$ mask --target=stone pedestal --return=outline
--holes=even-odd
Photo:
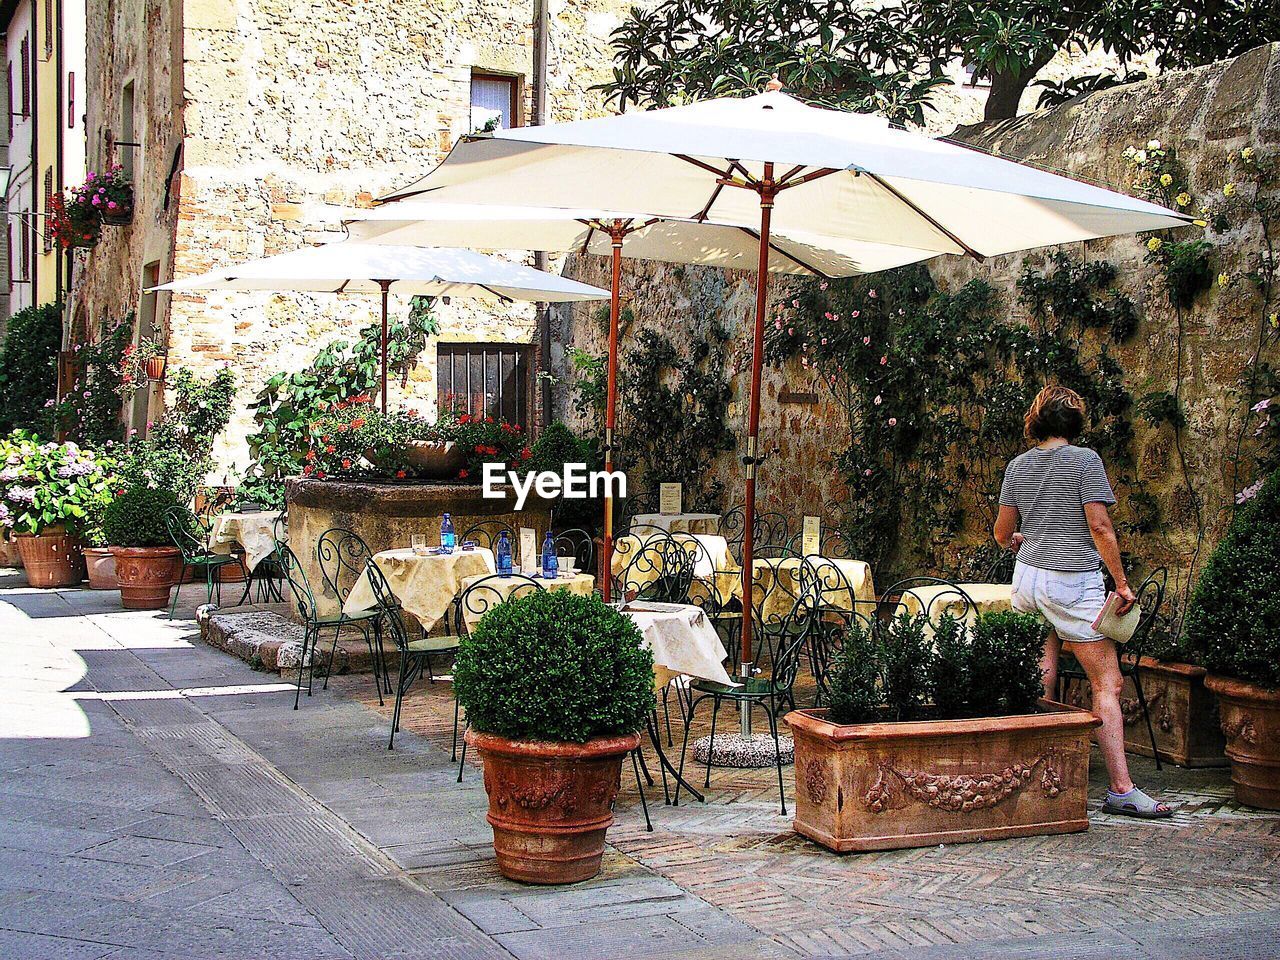
[[[409,547],[412,534],[424,534],[431,545],[438,545],[441,520],[445,512],[450,513],[459,539],[472,524],[493,519],[510,525],[514,551],[518,550],[518,527],[533,527],[537,532],[539,546],[548,529],[553,501],[538,499],[531,493],[519,515],[514,512],[514,496],[509,493],[505,499],[485,499],[480,485],[420,482],[387,483],[293,478],[286,481],[289,541],[308,577],[321,615],[337,612],[337,596],[325,585],[314,550],[321,535],[331,528],[345,528],[359,535],[374,553],[387,549]]]

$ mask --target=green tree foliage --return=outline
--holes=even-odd
[[[1280,686],[1280,471],[1272,473],[1255,493],[1237,511],[1228,530],[1206,564],[1192,596],[1185,627],[1188,643],[1199,661],[1211,671],[1272,688]]]
[[[581,743],[595,737],[633,733],[641,728],[655,704],[652,654],[634,623],[594,596],[575,596],[567,591],[538,591],[494,607],[461,642],[454,667],[454,689],[474,729],[515,739]]]
[[[30,429],[49,436],[52,421],[52,405],[57,387],[57,365],[62,329],[62,303],[23,308],[9,318],[3,346],[0,350],[0,433],[16,429]]]

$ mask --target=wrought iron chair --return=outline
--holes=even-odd
[[[469,541],[475,542],[478,546],[492,550],[496,547],[501,532],[506,531],[513,541],[513,551],[515,547],[516,530],[510,522],[499,520],[482,520],[472,524],[456,539],[459,546],[464,542]]]
[[[1013,571],[1017,556],[1016,551],[1008,550],[1001,550],[995,557],[985,573],[983,582],[990,583],[1000,583],[1011,582]]]
[[[615,533],[630,530],[634,519],[638,515],[656,512],[657,508],[657,502],[656,493],[631,494],[622,499],[620,504],[615,503],[616,514],[615,521]]]
[[[596,572],[594,567],[596,554],[594,540],[587,530],[580,528],[569,528],[553,535],[553,543],[558,556],[573,556],[577,570],[592,574]]]
[[[317,541],[316,554],[325,588],[335,596],[341,608],[372,557],[372,553],[363,539],[349,529],[334,527],[323,532]],[[382,642],[382,617],[371,618],[348,618],[348,622],[340,622],[335,626],[333,643],[322,689],[327,688],[342,627],[351,625],[360,631],[369,649],[380,705],[382,701],[383,685],[390,692],[389,668],[385,664]]]
[[[249,575],[241,557],[233,554],[219,554],[212,552],[209,546],[210,529],[192,510],[182,506],[172,506],[165,512],[163,519],[166,529],[173,543],[181,552],[182,559],[181,570],[174,590],[168,619],[173,620],[182,585],[191,571],[203,572],[206,588],[206,604],[213,603],[216,593],[217,603],[221,605],[221,568],[234,564],[239,566],[246,580]]]
[[[785,704],[794,707],[793,687],[797,675],[808,628],[813,619],[812,613],[802,597],[787,615],[786,634],[792,638],[780,651],[769,676],[750,679],[736,687],[704,680],[692,680],[689,691],[691,699],[686,720],[676,788],[677,804],[687,750],[689,733],[698,705],[709,698],[712,702],[712,721],[704,786],[709,786],[711,769],[714,756],[714,743],[719,709],[725,701],[735,702],[745,711],[759,706],[766,714],[775,747],[775,758],[782,815],[786,816],[786,808],[778,725],[779,715]]]
[[[814,614],[807,637],[810,668],[816,684],[814,707],[820,707],[830,694],[829,679],[832,666],[848,634],[853,630],[868,631],[874,626],[877,615],[877,601],[860,599],[842,569],[826,557],[810,556],[802,559],[799,571],[799,593]]]
[[[756,512],[753,527],[753,544],[757,546],[764,544],[785,544],[790,538],[788,517],[780,512],[774,511]],[[733,507],[723,515],[718,526],[718,533],[725,537],[733,556],[740,562],[746,524],[744,504]],[[758,549],[753,551],[755,556],[760,556]]]
[[[394,735],[398,730],[404,694],[425,670],[430,683],[436,679],[430,663],[433,656],[451,653],[457,649],[458,639],[448,635],[433,637],[423,636],[411,639],[402,615],[402,608],[381,571],[370,558],[366,567],[368,579],[377,602],[377,612],[386,625],[386,631],[390,634],[397,649],[399,662],[393,715],[388,745],[389,750],[394,749]],[[459,708],[455,697],[453,729],[453,751],[456,759]]]
[[[921,614],[935,627],[943,616],[948,614],[962,623],[971,621],[978,609],[971,597],[960,585],[943,578],[927,576],[916,576],[899,580],[883,591],[879,606],[880,613],[892,616],[902,613]]]
[[[321,631],[328,628],[339,629],[342,625],[352,624],[359,620],[372,620],[381,617],[381,611],[376,609],[362,612],[348,616],[340,611],[336,614],[320,616],[310,583],[296,555],[287,543],[277,542],[276,555],[297,608],[298,617],[304,628],[303,646],[300,655],[294,709],[298,709],[303,675],[307,674],[308,695],[311,695],[315,661]],[[378,694],[381,702],[381,687]]]
[[[1136,601],[1143,611],[1133,636],[1120,652],[1119,662],[1121,674],[1133,682],[1138,707],[1146,726],[1157,769],[1162,769],[1162,763],[1157,745],[1148,702],[1141,681],[1140,662],[1143,648],[1149,639],[1163,604],[1167,585],[1167,569],[1158,568],[1146,577],[1135,592]],[[1059,660],[1058,683],[1058,698],[1065,696],[1065,685],[1068,680],[1087,682],[1087,675],[1074,656],[1064,652]]]
[[[630,537],[620,538],[614,543],[615,560],[622,568],[614,578],[614,589],[619,597],[681,603],[686,601],[694,574],[694,564],[689,553],[681,543],[664,531],[659,531],[641,540]]]

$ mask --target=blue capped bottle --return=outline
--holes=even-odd
[[[549,531],[544,540],[542,551],[542,575],[544,579],[553,580],[558,577],[558,559],[554,542]]]
[[[497,541],[495,558],[497,575],[510,576],[513,568],[511,542],[508,531],[502,530]]]
[[[440,542],[446,553],[452,553],[456,545],[456,538],[454,526],[450,514],[446,512],[443,516],[441,524]]]

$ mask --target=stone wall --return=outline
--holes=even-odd
[[[1130,181],[1123,148],[1155,138],[1178,150],[1198,197],[1221,196],[1230,154],[1252,143],[1264,152],[1280,149],[1280,45],[1260,48],[1237,59],[1109,91],[1066,105],[990,126],[961,129],[953,135],[1013,158],[1025,159],[1123,188]],[[1252,285],[1242,281],[1203,295],[1185,316],[1181,337],[1158,270],[1146,262],[1142,239],[1124,237],[1071,246],[1072,256],[1113,261],[1120,270],[1118,287],[1135,301],[1142,319],[1138,333],[1117,352],[1133,395],[1174,388],[1181,353],[1182,397],[1188,419],[1184,438],[1192,486],[1201,499],[1208,543],[1220,536],[1234,492],[1229,461],[1244,408],[1232,392],[1252,354],[1262,306]],[[847,497],[831,460],[848,436],[837,409],[825,403],[782,403],[784,387],[803,394],[813,387],[796,363],[784,371],[764,370],[761,447],[780,451],[764,468],[759,486],[763,507],[797,514],[821,512],[828,524],[835,522]],[[744,433],[753,277],[749,274],[625,261],[624,292],[636,313],[636,328],[651,325],[688,342],[681,329],[704,330],[707,316],[720,319],[736,337],[729,370],[735,396],[729,412],[741,439]],[[1185,572],[1195,551],[1197,529],[1185,478],[1173,453],[1169,427],[1154,428],[1134,415],[1136,469],[1157,499],[1163,529],[1124,546],[1148,560]],[[949,256],[930,263],[931,272],[941,288],[952,291],[972,277],[984,277],[1000,291],[1002,312],[1012,320],[1024,320],[1014,284],[1025,265],[1042,266],[1052,250],[1039,250],[977,264]],[[1262,238],[1256,217],[1241,230],[1215,237],[1215,268],[1240,278],[1256,267]],[[592,308],[576,308],[563,323],[561,333],[569,346],[602,353],[605,345]],[[712,477],[727,484],[726,506],[741,499],[740,450],[719,457]],[[607,261],[587,256],[569,264],[570,274],[589,283],[608,284]],[[973,525],[955,549],[987,541],[989,534]],[[773,298],[785,297],[793,280],[774,284]],[[560,392],[560,409],[572,416],[566,385]],[[625,412],[619,442],[626,443]]]
[[[429,3],[386,0],[295,2],[291,0],[91,0],[89,19],[107,24],[90,42],[91,114],[117,112],[122,82],[135,77],[145,140],[138,219],[132,228],[112,231],[100,247],[84,257],[77,297],[90,314],[121,314],[138,303],[143,265],[158,260],[163,281],[337,237],[336,212],[411,181],[432,167],[470,127],[471,70],[518,76],[525,118],[532,109],[532,4],[493,0],[451,0]],[[352,334],[376,317],[377,298],[357,296],[210,293],[160,297],[156,314],[168,332],[172,362],[206,374],[225,362],[235,368],[241,385],[237,415],[215,451],[220,470],[233,474],[247,456],[242,438],[252,425],[245,406],[267,377],[280,370],[302,368],[324,342]],[[588,89],[605,76],[607,39],[625,6],[620,0],[550,0],[548,113],[555,120],[602,112],[601,95]],[[534,335],[534,308],[455,301],[439,308],[443,339],[529,343]],[[434,408],[434,341],[403,391],[425,412]],[[391,309],[406,312],[407,300],[395,297]]]

